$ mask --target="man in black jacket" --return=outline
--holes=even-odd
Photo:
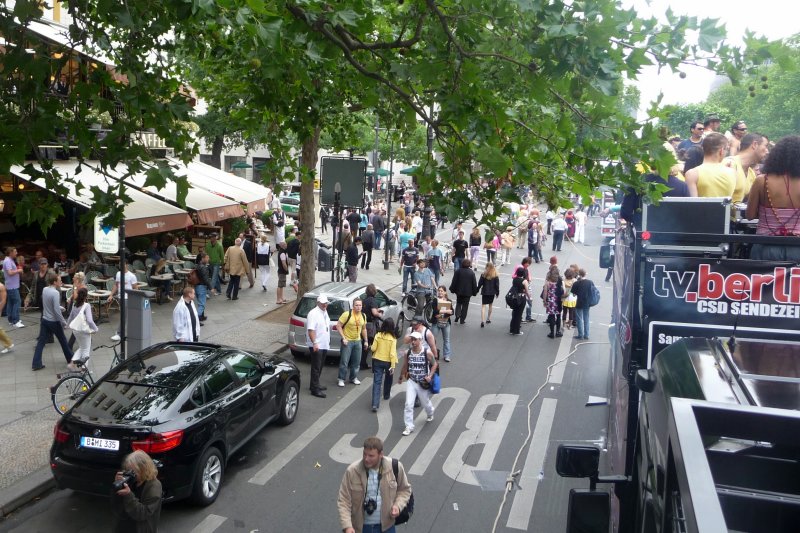
[[[477,293],[477,282],[475,274],[471,267],[471,261],[465,258],[461,262],[460,268],[455,271],[449,288],[450,292],[455,293],[457,297],[456,306],[454,317],[455,321],[465,324],[470,298]]]
[[[381,239],[384,232],[386,228],[384,221],[383,214],[382,210],[375,209],[370,219],[370,223],[375,234],[375,242],[374,249],[381,249]]]
[[[376,240],[376,235],[372,224],[368,224],[361,236],[362,246],[363,251],[361,261],[361,268],[368,270],[371,263],[373,247]]]
[[[361,219],[360,214],[354,209],[347,214],[346,219],[348,221],[351,232],[355,236],[359,235],[359,226]]]
[[[361,243],[361,237],[356,237],[345,251],[345,257],[347,265],[347,271],[349,280],[352,284],[357,282],[358,266],[359,259],[362,254],[359,254],[357,245]]]

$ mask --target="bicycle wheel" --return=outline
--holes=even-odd
[[[404,317],[406,321],[410,322],[416,314],[417,301],[415,296],[411,294],[407,294],[403,299],[401,303],[401,312]]]
[[[432,301],[429,301],[425,306],[423,310],[423,315],[425,319],[428,324],[433,324],[434,309],[434,305]]]
[[[66,376],[59,381],[53,388],[52,397],[53,406],[59,414],[63,414],[70,410],[91,388],[91,384],[84,378],[80,376]]]

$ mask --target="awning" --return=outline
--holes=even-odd
[[[73,49],[78,53],[108,66],[114,66],[114,62],[107,57],[98,52],[94,51],[90,53],[85,50],[83,46],[77,45],[73,45],[67,28],[56,23],[43,20],[31,20],[27,26],[27,30],[45,39],[68,49]]]
[[[382,177],[384,177],[390,175],[390,172],[387,170],[382,168],[378,168],[377,172],[377,176]],[[366,173],[368,174],[366,175],[375,175],[376,173],[375,171],[370,171]]]
[[[124,215],[126,224],[125,231],[128,237],[183,229],[194,224],[186,211],[180,209],[138,190],[131,188],[127,188],[126,193],[133,201],[124,207]],[[53,161],[53,166],[61,175],[75,178],[82,183],[85,188],[78,194],[72,184],[65,183],[69,190],[66,197],[68,201],[87,208],[92,207],[93,201],[88,188],[92,186],[97,186],[103,190],[109,190],[114,184],[107,181],[109,178],[97,173],[86,165],[82,166],[80,174],[74,173],[78,165],[77,159],[68,161]],[[44,189],[44,179],[39,179],[34,180],[24,172],[24,167],[20,165],[13,165],[10,170],[15,176],[40,187]],[[33,163],[34,167],[39,168],[38,163]]]
[[[190,210],[197,213],[197,222],[204,225],[212,225],[219,221],[240,217],[244,214],[239,203],[197,187],[189,187],[185,201],[186,207]],[[168,181],[165,187],[160,190],[153,186],[145,187],[146,174],[139,174],[125,178],[127,183],[144,191],[157,198],[173,203],[177,203],[177,187],[174,181]],[[183,174],[187,171],[184,165],[178,161],[179,168],[175,169],[176,173]],[[118,166],[117,171],[124,174],[124,167]]]
[[[411,175],[417,172],[418,168],[417,166],[412,166],[404,169],[400,171],[400,174],[409,175]]]
[[[270,189],[259,184],[199,162],[190,162],[186,167],[185,173],[191,185],[231,199],[246,205],[248,215],[252,215],[257,211],[266,211],[272,193]],[[182,163],[176,159],[168,158],[170,163],[182,167]],[[185,172],[178,169],[178,173]]]

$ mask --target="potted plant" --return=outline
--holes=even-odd
[[[91,129],[99,129],[110,126],[113,122],[113,119],[108,111],[101,111],[95,108],[91,108],[87,113],[86,118],[87,122],[91,125]]]

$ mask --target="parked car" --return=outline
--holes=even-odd
[[[310,310],[316,306],[317,297],[324,294],[330,301],[327,309],[331,322],[331,337],[329,357],[340,357],[341,337],[333,327],[342,313],[351,309],[353,300],[358,297],[363,300],[366,296],[367,283],[329,282],[316,287],[299,298],[295,309],[290,319],[288,338],[288,343],[291,353],[296,357],[307,353],[306,328],[306,319]],[[384,311],[383,318],[392,318],[396,326],[396,333],[403,331],[405,324],[399,303],[388,296],[385,292],[378,288],[376,298],[378,307]]]
[[[208,505],[218,497],[227,461],[234,453],[272,420],[286,426],[294,421],[299,403],[300,375],[294,363],[274,355],[266,355],[213,344],[172,342],[155,345],[131,356],[104,376],[56,423],[50,455],[51,470],[59,487],[105,496],[110,494],[112,483],[125,455],[137,449],[147,452],[157,463],[166,501],[187,498],[200,505]]]
[[[299,217],[300,203],[300,195],[293,193],[288,195],[280,197],[280,201],[281,207],[284,213],[288,216],[295,218]]]

